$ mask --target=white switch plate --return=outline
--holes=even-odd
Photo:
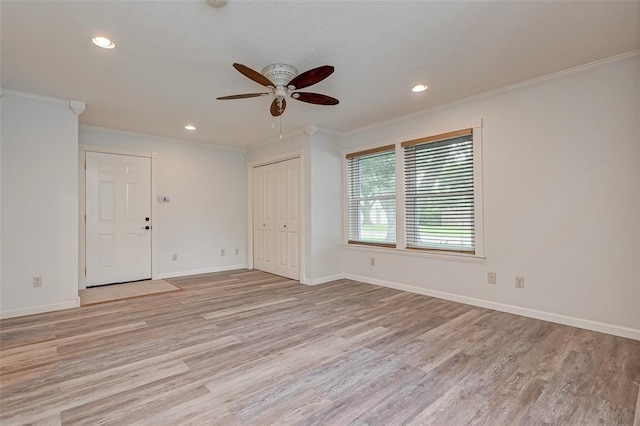
[[[487,280],[488,284],[497,284],[497,273],[495,272],[488,272],[487,275]]]
[[[41,288],[42,286],[42,277],[33,277],[33,288]]]
[[[523,276],[516,276],[515,279],[515,287],[518,288],[524,288],[525,285]]]

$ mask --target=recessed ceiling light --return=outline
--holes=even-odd
[[[422,92],[426,90],[427,90],[428,86],[427,85],[419,84],[412,88],[412,91],[418,93],[418,92]]]
[[[192,130],[196,130],[196,127],[192,125],[186,125],[184,128],[187,130],[194,131]]]
[[[92,42],[96,45],[102,48],[110,49],[115,47],[115,43],[109,39],[105,37],[97,36],[92,39]]]

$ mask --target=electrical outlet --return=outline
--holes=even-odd
[[[488,272],[487,275],[487,280],[488,284],[497,284],[497,273],[495,272]]]
[[[41,288],[42,286],[42,277],[38,276],[40,277],[33,277],[33,288]]]
[[[376,258],[372,257],[370,259],[370,264],[371,266],[375,266],[375,259]]]
[[[173,253],[172,257],[172,261],[177,261],[178,259],[178,255],[177,253]]]
[[[225,256],[226,254],[226,253],[225,249],[221,249],[220,252],[220,256]]]
[[[518,288],[524,288],[525,285],[523,276],[516,276],[515,279],[515,287]]]
[[[235,251],[235,255],[239,255],[239,249],[236,248]]]

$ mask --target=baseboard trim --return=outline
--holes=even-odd
[[[239,269],[244,269],[248,268],[246,264],[239,264],[235,265],[229,265],[207,268],[192,270],[180,271],[167,273],[163,273],[158,275],[158,279],[172,278],[185,276],[196,275],[215,272],[221,272]]]
[[[80,307],[80,298],[78,297],[73,301],[65,302],[53,304],[43,305],[20,309],[0,312],[0,319],[5,319],[24,316],[50,312],[67,309]]]
[[[300,282],[306,285],[315,286],[313,285],[318,285],[337,280],[342,279],[344,278],[344,274],[340,273],[314,279],[306,279]]]
[[[532,318],[609,334],[636,340],[640,340],[640,330],[601,322],[584,319],[543,311],[506,304],[444,292],[383,280],[376,279],[352,274],[344,274],[343,277],[352,280],[428,296],[481,307]]]

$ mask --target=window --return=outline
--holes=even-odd
[[[348,218],[348,243],[355,243],[395,247],[396,237],[396,192],[395,145],[390,145],[374,149],[353,153],[347,155],[347,180],[348,202],[347,212]]]
[[[406,248],[446,250],[475,253],[474,204],[474,169],[472,128],[456,132],[402,143],[404,154],[404,195],[406,242]]]
[[[468,258],[483,258],[481,175],[481,132],[476,132],[474,141],[474,128],[481,126],[481,120],[473,120],[475,127],[347,154],[346,159],[346,200],[347,242],[353,245],[372,245],[426,252],[474,255]],[[396,154],[403,157],[396,159]]]

